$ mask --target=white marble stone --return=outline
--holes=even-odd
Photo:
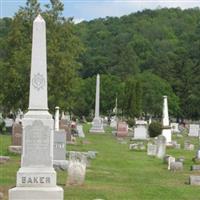
[[[148,139],[148,125],[146,121],[142,120],[137,120],[137,122],[134,128],[134,139],[139,139],[144,140]]]
[[[189,127],[189,134],[187,135],[194,137],[198,137],[199,136],[200,128],[199,124],[190,124]]]
[[[55,126],[55,131],[59,131],[59,107],[57,107],[59,106],[55,107],[55,123],[54,128]]]
[[[166,151],[166,139],[163,135],[159,135],[157,139],[157,157],[161,159],[163,159],[165,155]]]
[[[85,138],[85,135],[83,130],[83,126],[81,125],[77,125],[78,136],[82,138]]]
[[[171,142],[171,128],[169,122],[168,106],[167,96],[163,96],[163,111],[162,124],[163,126],[162,135],[166,137],[166,142],[169,143]]]
[[[30,85],[29,108],[28,112],[25,115],[22,122],[23,126],[23,144],[21,162],[21,167],[17,173],[17,187],[9,190],[9,200],[63,200],[63,188],[56,186],[56,173],[53,167],[53,144],[54,122],[48,110],[47,97],[47,75],[46,52],[46,27],[44,19],[39,14],[33,24],[32,58],[31,69]]]
[[[179,128],[179,124],[177,123],[172,123],[170,124],[172,133],[179,133],[180,132]]]
[[[95,116],[93,120],[91,129],[90,130],[91,133],[104,133],[103,122],[104,121],[100,118],[99,114],[100,106],[100,101],[99,103],[100,99],[100,76],[98,73],[96,81],[96,91],[95,106]]]

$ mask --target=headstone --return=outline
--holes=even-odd
[[[174,157],[170,156],[168,158],[168,170],[171,170],[171,164],[175,162],[176,160]]]
[[[103,124],[103,122],[99,115],[100,104],[99,100],[100,102],[100,76],[101,75],[97,74],[96,85],[96,91],[95,106],[95,116],[93,120],[91,129],[90,130],[91,133],[104,133]]]
[[[3,200],[4,196],[2,192],[0,192],[0,200]]]
[[[48,110],[47,97],[47,75],[46,52],[46,29],[44,20],[39,14],[33,23],[32,52],[32,57],[31,70],[30,83],[29,106],[28,112],[25,115],[22,122],[23,126],[23,150],[21,160],[21,167],[17,173],[17,186],[9,190],[9,200],[47,200],[64,200],[63,188],[56,186],[56,173],[53,167],[53,144],[54,122]]]
[[[12,129],[12,146],[21,146],[22,144],[22,124],[20,123],[14,123]]]
[[[10,157],[8,156],[0,156],[0,164],[3,164],[9,161],[10,159]]]
[[[171,162],[170,165],[170,170],[173,171],[182,171],[183,169],[183,163],[181,162],[176,162],[178,161],[174,162]]]
[[[117,135],[115,136],[120,137],[127,137],[128,135],[128,124],[125,122],[119,121],[117,127]]]
[[[157,139],[157,157],[163,159],[165,155],[166,151],[166,139],[163,135],[159,135]]]
[[[189,127],[189,136],[196,137],[198,137],[199,136],[200,128],[199,124],[190,124]]]
[[[19,154],[23,153],[22,152],[22,146],[9,146],[9,149],[8,147],[9,152]]]
[[[78,136],[82,138],[85,138],[85,135],[83,131],[83,126],[81,125],[77,125]]]
[[[117,118],[115,116],[111,118],[110,127],[115,128],[113,129],[117,129]]]
[[[53,156],[54,160],[66,160],[66,134],[64,130],[59,130],[61,131],[55,131],[54,134],[54,151]]]
[[[156,156],[157,152],[157,146],[154,144],[148,143],[147,146],[147,155],[152,156]]]
[[[192,165],[191,170],[194,171],[200,171],[200,165]]]
[[[200,176],[196,175],[190,175],[189,180],[190,184],[193,185],[198,185],[199,187],[200,183]]]
[[[145,150],[146,148],[143,142],[137,142],[139,143],[134,143],[129,145],[129,149],[132,150]]]
[[[193,151],[194,149],[194,144],[189,143],[191,142],[185,141],[184,146],[184,150]]]
[[[6,132],[10,134],[12,134],[12,126],[14,122],[13,119],[9,118],[5,118],[4,120],[5,124]]]
[[[172,133],[179,133],[180,132],[179,128],[179,124],[177,123],[171,123],[170,126],[171,124],[171,129]]]
[[[145,140],[148,138],[148,125],[146,121],[142,120],[137,120],[136,127],[135,125],[134,132],[134,139],[138,139]]]
[[[84,183],[86,171],[86,164],[87,160],[86,156],[79,152],[71,152],[70,154],[68,170],[68,174],[67,185],[83,185]]]
[[[167,96],[163,96],[163,113],[162,124],[163,126],[162,135],[165,136],[167,145],[169,143],[171,143],[171,128],[169,124],[169,120],[168,107]]]

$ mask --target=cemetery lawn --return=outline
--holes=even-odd
[[[190,171],[190,166],[193,164],[192,159],[198,146],[198,139],[191,139],[195,145],[195,151],[187,151],[183,150],[183,146],[184,138],[173,138],[182,144],[182,149],[178,150],[174,149],[167,149],[167,154],[177,157],[181,156],[185,156],[184,170],[181,172],[168,172],[166,164],[163,164],[163,161],[156,158],[150,157],[147,156],[145,151],[130,151],[128,147],[130,142],[127,138],[127,144],[120,144],[116,138],[111,133],[111,129],[108,128],[105,134],[101,134],[97,135],[88,133],[90,125],[84,125],[84,130],[87,138],[83,139],[78,138],[77,145],[68,145],[66,150],[85,151],[93,150],[98,152],[96,159],[90,161],[90,165],[87,169],[85,184],[82,186],[65,186],[67,176],[67,172],[58,172],[58,184],[64,188],[65,192],[65,200],[91,200],[95,199],[112,200],[192,200],[196,200],[200,199],[200,186],[191,186],[188,184],[189,176],[194,173]],[[16,173],[20,165],[20,155],[10,154],[7,149],[11,142],[11,137],[6,135],[0,135],[0,155],[7,155],[11,157],[11,160],[5,164],[0,165],[0,192],[4,191],[5,200],[7,199],[7,190],[16,185]]]

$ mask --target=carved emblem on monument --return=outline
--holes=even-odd
[[[44,75],[42,75],[39,73],[37,73],[37,75],[36,73],[32,79],[32,83],[33,87],[39,91],[41,88],[42,90],[45,84],[45,80],[43,76]]]

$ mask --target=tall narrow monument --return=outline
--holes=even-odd
[[[55,107],[55,131],[59,131],[59,107],[57,107],[59,106]]]
[[[168,143],[172,142],[171,141],[171,128],[169,123],[169,119],[168,108],[167,96],[163,96],[163,113],[162,124],[163,126],[162,135],[165,136],[167,144]]]
[[[17,183],[15,188],[9,190],[9,200],[63,200],[63,188],[56,186],[56,173],[53,167],[53,142],[54,122],[51,115],[48,111],[47,96],[47,74],[46,51],[46,27],[44,19],[39,14],[33,24],[32,54],[30,85],[29,108],[22,121],[23,129],[23,148],[21,160],[21,167],[17,173]]]
[[[90,130],[91,133],[104,133],[103,124],[102,120],[99,115],[100,104],[99,99],[100,101],[100,76],[101,75],[97,74],[96,85],[96,91],[95,106],[95,116],[92,123],[92,128]]]

